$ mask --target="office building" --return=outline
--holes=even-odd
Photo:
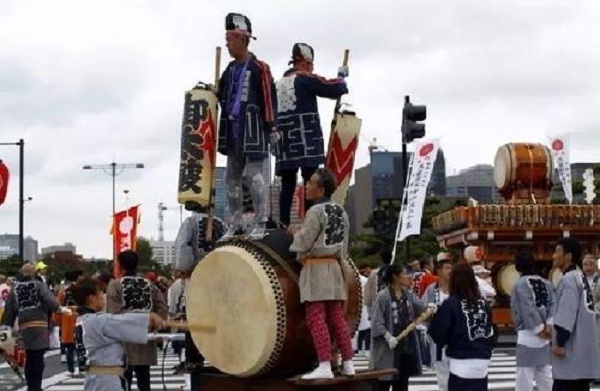
[[[166,241],[150,240],[150,244],[153,254],[152,258],[158,262],[164,265],[170,265],[174,264],[175,260],[175,241]]]

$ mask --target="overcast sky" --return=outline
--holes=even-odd
[[[492,163],[496,149],[504,143],[517,141],[544,142],[549,134],[570,133],[572,161],[598,161],[600,109],[600,3],[593,1],[447,1],[328,1],[324,0],[284,1],[132,1],[55,1],[0,0],[0,142],[12,142],[22,138],[26,141],[25,194],[34,200],[26,203],[25,233],[39,240],[40,247],[72,242],[85,257],[111,257],[111,243],[108,235],[111,206],[111,179],[100,171],[82,171],[83,164],[142,162],[147,168],[127,171],[117,177],[117,207],[125,204],[123,189],[130,190],[130,203],[142,203],[141,235],[156,238],[158,229],[157,205],[160,201],[176,209],[180,132],[184,91],[199,81],[213,81],[215,45],[224,45],[224,19],[227,12],[242,12],[250,17],[257,40],[251,43],[251,50],[268,63],[277,79],[284,71],[294,42],[308,42],[316,48],[316,73],[332,77],[342,59],[343,49],[350,48],[350,94],[345,98],[364,120],[356,167],[368,164],[368,142],[374,138],[389,150],[400,150],[401,109],[404,95],[428,106],[427,137],[441,137],[449,174],[478,163]],[[7,202],[0,207],[0,233],[18,233],[18,147],[0,147],[0,155],[13,173]],[[165,211],[165,238],[174,239],[179,225],[179,210]],[[324,130],[331,119],[332,103],[320,102]],[[224,47],[222,68],[230,60]]]

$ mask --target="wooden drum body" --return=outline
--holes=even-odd
[[[267,374],[274,376],[289,376],[308,369],[316,356],[310,335],[306,325],[304,307],[301,303],[297,281],[301,267],[295,260],[295,254],[287,252],[293,238],[283,230],[269,230],[266,237],[259,241],[234,240],[221,243],[201,261],[192,274],[186,300],[188,322],[216,327],[212,332],[192,331],[193,341],[211,365],[225,373],[241,377],[259,376]],[[350,260],[346,265],[345,272],[348,290],[345,314],[350,329],[354,330],[358,325],[362,303],[362,295],[358,271]]]
[[[502,146],[497,150],[494,166],[494,177],[495,183],[501,194],[506,200],[518,201],[530,203],[533,195],[538,202],[544,202],[548,199],[552,185],[552,174],[554,170],[554,166],[551,154],[548,148],[541,144],[517,143],[510,143]]]

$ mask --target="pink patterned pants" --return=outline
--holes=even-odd
[[[343,301],[317,301],[315,302],[306,302],[306,320],[316,349],[319,362],[331,361],[331,345],[330,336],[327,324],[331,326],[337,343],[341,351],[343,361],[352,360],[353,354],[349,332],[343,312]]]

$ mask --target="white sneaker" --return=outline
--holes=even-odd
[[[348,376],[353,376],[356,374],[352,359],[348,361],[344,361],[342,365],[343,366],[342,373],[343,375]]]
[[[305,380],[326,379],[333,379],[334,375],[331,369],[331,365],[329,361],[325,362],[321,362],[317,368],[311,372],[301,376],[301,379]]]
[[[66,356],[65,354],[61,354],[60,358],[60,362],[62,363],[66,363]]]

